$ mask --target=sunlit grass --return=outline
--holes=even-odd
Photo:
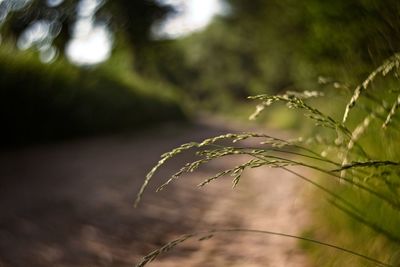
[[[285,140],[262,133],[225,134],[200,141],[187,143],[162,155],[160,161],[148,174],[137,196],[135,204],[137,207],[148,184],[156,172],[174,156],[191,151],[197,155],[197,160],[185,164],[173,175],[157,188],[161,190],[179,178],[182,174],[193,172],[202,165],[219,158],[245,155],[249,158],[242,163],[220,172],[204,180],[199,186],[203,187],[223,176],[231,176],[233,188],[238,185],[245,170],[265,166],[272,168],[280,168],[293,174],[316,188],[315,198],[312,202],[319,211],[315,213],[316,222],[315,227],[309,232],[318,242],[335,241],[343,251],[351,247],[351,252],[345,255],[333,256],[321,246],[314,253],[318,266],[350,266],[366,266],[366,259],[376,265],[395,266],[399,264],[397,256],[400,243],[400,218],[397,214],[400,210],[400,153],[396,148],[399,144],[399,139],[397,108],[396,91],[390,91],[387,86],[384,94],[379,91],[364,92],[368,86],[377,79],[382,79],[380,86],[392,84],[393,80],[386,77],[392,71],[394,82],[398,83],[397,76],[397,57],[393,56],[376,69],[355,91],[349,103],[344,109],[344,119],[339,118],[343,113],[328,115],[323,108],[316,108],[309,100],[316,97],[326,101],[322,93],[314,91],[293,92],[277,95],[259,95],[251,98],[259,103],[250,118],[255,119],[273,104],[282,103],[288,108],[305,115],[308,121],[314,123],[313,130],[308,132],[312,135],[290,140]],[[313,175],[321,178],[309,177],[292,169],[294,166],[313,171]],[[163,247],[144,258],[143,265],[164,251]],[[253,139],[257,145],[252,147],[241,142],[247,139]],[[166,245],[167,250],[184,240],[173,242]],[[392,106],[385,104],[395,101]],[[325,230],[318,230],[322,225]]]

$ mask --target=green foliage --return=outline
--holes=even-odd
[[[3,130],[1,136],[1,146],[8,145],[47,141],[86,135],[127,130],[138,130],[145,126],[167,120],[184,118],[182,110],[177,103],[178,97],[172,93],[168,93],[168,87],[151,83],[136,76],[125,66],[118,67],[116,63],[96,69],[80,69],[70,65],[63,60],[59,60],[47,66],[39,62],[35,54],[31,52],[20,52],[3,43],[0,53],[1,62],[0,69],[0,80],[1,118]],[[124,72],[117,68],[125,68]]]
[[[118,46],[120,38],[127,40],[124,44],[134,51],[128,58],[134,65],[135,71],[145,78],[169,84],[185,93],[190,103],[213,110],[228,110],[249,95],[282,92],[301,88],[316,89],[317,76],[332,77],[340,81],[354,82],[360,79],[374,66],[400,49],[399,31],[400,27],[398,17],[400,6],[396,0],[381,1],[377,0],[340,0],[327,2],[318,0],[297,1],[293,0],[248,1],[244,0],[225,0],[230,10],[226,15],[216,18],[206,30],[178,40],[152,40],[150,33],[151,26],[174,12],[172,8],[161,4],[157,1],[131,0],[106,1],[97,14],[97,20],[109,21]],[[55,10],[61,15],[60,20],[63,26],[60,34],[55,41],[61,51],[70,37],[69,31],[74,20],[74,7],[78,1],[65,1],[54,9],[39,1],[33,1],[29,8],[13,13],[2,27],[3,38],[16,37],[34,19],[44,19]],[[113,51],[118,54],[117,48]]]
[[[114,0],[110,1],[105,1],[100,6],[96,16],[97,22],[109,23],[113,31],[118,35],[125,35],[130,41],[130,46],[139,49],[147,45],[151,40],[151,29],[154,23],[163,19],[169,14],[174,12],[172,7],[154,0],[137,0],[133,1],[127,0]],[[79,4],[79,0],[74,0],[64,1],[58,5],[54,6],[48,4],[47,1],[34,0],[18,3],[13,0],[6,0],[1,4],[6,16],[5,20],[0,20],[1,25],[0,30],[4,39],[18,39],[21,33],[31,24],[39,20],[47,20],[54,21],[60,28],[55,40],[56,44],[61,51],[64,51],[64,47],[71,37],[72,29],[76,19],[76,11]],[[22,6],[19,8],[11,7],[14,6]]]
[[[172,42],[160,42],[142,53],[143,59],[139,71],[160,77],[182,89],[194,100],[211,109],[220,109],[227,105],[239,102],[249,95],[278,93],[288,90],[317,89],[317,77],[335,77],[337,81],[357,82],[375,66],[391,55],[400,50],[399,30],[400,24],[398,17],[400,6],[396,0],[383,1],[375,0],[341,0],[328,2],[317,0],[296,1],[292,0],[251,1],[241,0],[226,0],[231,9],[227,15],[217,17],[206,30]],[[152,56],[150,61],[148,55],[149,50]]]

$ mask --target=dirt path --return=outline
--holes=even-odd
[[[228,159],[212,164],[189,177],[185,177],[160,193],[154,193],[154,188],[169,174],[181,166],[183,158],[170,162],[157,176],[146,193],[140,207],[135,210],[132,205],[136,193],[146,173],[159,158],[160,154],[184,142],[201,139],[215,135],[238,130],[237,126],[227,125],[218,121],[213,123],[200,123],[195,126],[167,126],[136,136],[122,136],[78,141],[62,144],[37,147],[0,154],[0,267],[53,266],[61,267],[74,266],[133,266],[143,255],[182,234],[214,228],[230,228],[234,227],[260,229],[299,235],[307,220],[301,201],[301,182],[287,173],[273,169],[260,169],[246,173],[236,190],[231,190],[231,181],[227,178],[218,181],[200,190],[195,186],[205,178],[235,164],[235,160]],[[188,242],[148,266],[247,266],[292,266],[299,267],[310,266],[305,257],[296,247],[296,240],[251,234],[226,233],[202,242]]]

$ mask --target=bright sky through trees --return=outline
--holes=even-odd
[[[210,21],[215,15],[224,13],[226,9],[221,0],[158,0],[162,3],[173,5],[178,11],[176,15],[169,18],[160,25],[156,25],[154,32],[156,36],[171,38],[178,38],[202,29],[207,26]]]
[[[111,54],[113,43],[113,35],[106,23],[97,22],[95,18],[96,12],[107,0],[80,0],[76,8],[76,20],[72,28],[72,37],[67,44],[65,52],[69,60],[73,63],[79,65],[92,65],[100,63],[108,59]],[[215,15],[226,13],[227,9],[222,0],[156,0],[161,4],[170,5],[174,7],[177,12],[172,14],[165,20],[154,26],[152,30],[154,39],[171,39],[182,37],[191,33],[202,29],[207,26]],[[45,63],[50,63],[57,57],[58,51],[52,44],[54,39],[59,33],[61,25],[57,19],[51,20],[38,20],[29,25],[20,37],[18,41],[18,47],[23,50],[35,47],[40,53],[40,59]],[[29,4],[33,0],[0,0],[0,3],[4,2],[2,10],[0,7],[0,24],[5,20],[11,11],[20,10]],[[55,7],[63,3],[65,0],[46,0],[48,7]]]
[[[80,65],[90,65],[99,63],[107,59],[110,55],[112,47],[112,35],[105,24],[94,24],[93,17],[96,10],[104,1],[98,0],[81,0],[80,9],[78,9],[78,19],[73,30],[73,38],[68,45],[66,53],[71,62]],[[159,25],[155,25],[154,30],[155,38],[178,38],[204,28],[216,14],[221,14],[225,10],[220,0],[158,0],[163,4],[169,4],[175,7],[178,12]],[[87,7],[87,11],[83,10],[83,7]]]
[[[77,7],[77,19],[74,26],[72,38],[69,42],[66,49],[66,53],[70,61],[78,65],[90,65],[99,63],[108,59],[111,53],[113,40],[112,34],[106,24],[95,23],[94,17],[96,12],[104,2],[104,0],[81,0]]]

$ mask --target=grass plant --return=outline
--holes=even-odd
[[[264,133],[255,133],[227,134],[209,138],[199,142],[190,142],[162,155],[160,161],[148,174],[137,196],[135,207],[139,203],[146,187],[157,170],[169,160],[179,154],[191,151],[197,155],[198,159],[187,163],[156,189],[161,190],[185,173],[193,172],[202,165],[219,158],[246,155],[249,159],[238,165],[220,172],[200,183],[200,188],[224,176],[231,176],[233,188],[238,185],[245,170],[265,166],[272,168],[280,168],[294,175],[313,186],[325,195],[326,203],[318,202],[321,207],[335,210],[336,217],[352,222],[341,223],[341,235],[348,235],[347,240],[353,236],[355,241],[338,246],[315,239],[251,229],[229,229],[220,231],[255,232],[290,237],[317,244],[336,248],[357,259],[357,264],[363,266],[399,266],[400,262],[393,258],[400,246],[400,165],[400,152],[396,147],[400,144],[397,112],[400,105],[400,97],[397,90],[387,89],[398,84],[400,58],[399,54],[395,54],[370,74],[354,91],[346,105],[341,119],[335,119],[342,114],[331,115],[309,103],[311,99],[326,97],[318,91],[290,92],[279,95],[260,95],[249,98],[259,102],[255,111],[249,118],[254,119],[268,107],[276,103],[284,103],[286,107],[302,113],[314,125],[310,136],[288,140],[277,138]],[[199,233],[184,236],[149,254],[136,266],[142,266],[186,239],[199,236]],[[350,225],[356,225],[363,228],[361,232],[371,238],[379,240],[373,252],[359,244],[355,246],[358,228]],[[311,178],[299,172],[300,168],[313,170],[313,173],[320,173],[320,179]],[[332,256],[330,265],[329,260],[321,261],[321,266],[334,266]],[[313,254],[322,257],[326,256],[322,248]],[[241,141],[253,139],[257,145],[248,145]],[[351,245],[362,252],[358,252],[345,248]],[[319,217],[321,223],[333,224]],[[334,235],[327,233],[328,237],[334,239]],[[206,236],[218,231],[209,231]],[[382,149],[381,145],[385,145],[387,149]],[[333,225],[330,229],[337,231]]]

